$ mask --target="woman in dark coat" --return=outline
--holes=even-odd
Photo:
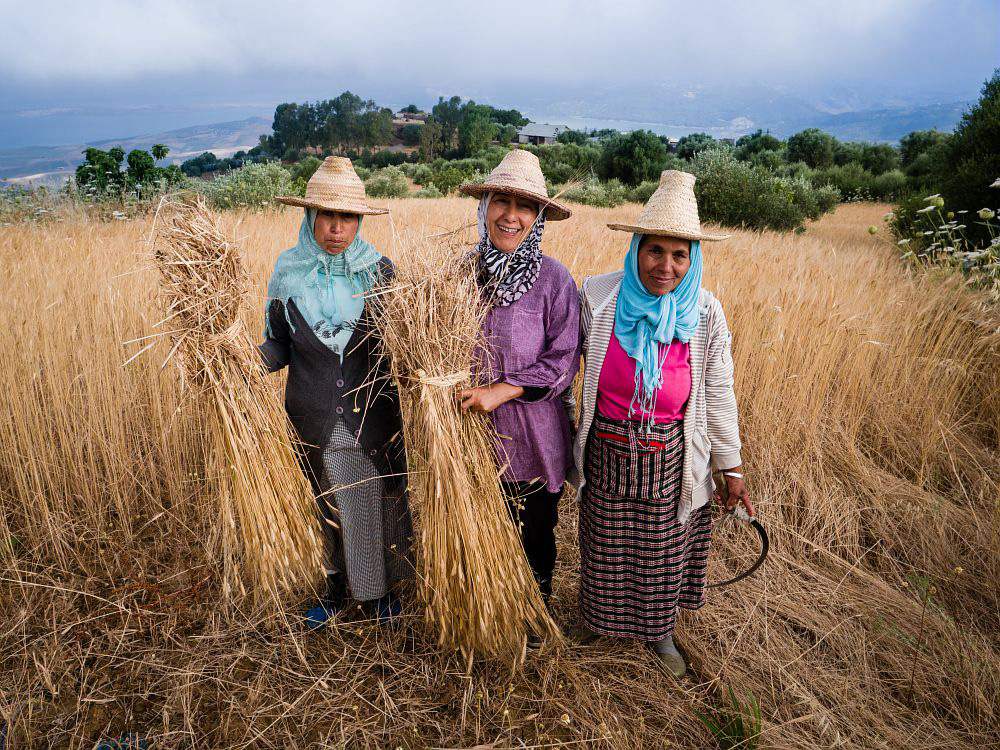
[[[301,442],[302,464],[317,496],[320,518],[328,545],[327,592],[306,618],[316,628],[345,606],[347,591],[383,622],[400,611],[392,590],[394,582],[413,575],[411,551],[412,525],[406,489],[406,466],[399,399],[385,359],[380,353],[372,319],[378,308],[365,295],[380,279],[392,276],[393,264],[360,236],[361,217],[388,212],[368,206],[364,187],[347,158],[328,157],[310,180],[304,198],[286,197],[277,200],[306,209],[297,245],[280,255],[268,285],[266,339],[260,348],[270,372],[288,367],[285,407]]]

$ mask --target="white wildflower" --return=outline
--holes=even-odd
[[[936,206],[930,205],[916,211],[917,214],[925,214],[929,213],[934,210],[935,210]]]

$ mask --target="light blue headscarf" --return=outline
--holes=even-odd
[[[342,253],[335,255],[326,252],[315,240],[314,225],[317,213],[315,209],[307,208],[301,225],[297,244],[280,255],[268,283],[267,300],[277,299],[286,304],[285,314],[290,326],[294,327],[287,310],[287,302],[292,299],[308,324],[328,347],[342,353],[344,332],[349,339],[352,323],[361,315],[364,303],[362,295],[371,290],[377,278],[377,263],[382,256],[375,247],[361,237],[361,223],[363,216],[359,216],[358,230],[352,243]],[[271,335],[268,315],[265,335]]]
[[[629,417],[633,415],[637,402],[641,412],[646,412],[650,425],[657,392],[662,383],[662,365],[673,339],[687,343],[696,330],[699,320],[699,301],[702,278],[702,257],[699,241],[692,240],[690,250],[690,268],[676,288],[666,295],[652,295],[641,282],[638,272],[638,253],[643,234],[634,233],[624,263],[625,273],[617,300],[615,318],[615,335],[625,352],[636,361],[635,380],[636,388],[629,410]],[[661,357],[660,344],[668,344]]]

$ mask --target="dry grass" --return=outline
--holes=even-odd
[[[998,317],[953,282],[909,276],[896,261],[890,243],[867,235],[883,208],[845,205],[801,236],[743,233],[706,251],[706,285],[720,295],[732,326],[749,486],[772,537],[772,555],[761,574],[711,596],[707,608],[682,616],[677,639],[690,655],[694,674],[680,685],[663,675],[636,644],[611,643],[530,657],[519,672],[485,661],[467,675],[461,657],[441,653],[416,616],[400,629],[385,631],[351,613],[340,627],[308,636],[245,599],[234,623],[219,614],[222,573],[211,537],[217,505],[206,477],[209,413],[184,404],[174,371],[159,367],[169,348],[164,341],[123,368],[159,317],[153,269],[141,267],[147,223],[80,223],[0,229],[4,358],[0,447],[0,674],[0,714],[13,720],[12,748],[89,747],[97,737],[137,730],[164,748],[351,747],[590,746],[621,749],[707,745],[707,734],[693,713],[716,706],[726,686],[761,699],[765,747],[959,748],[996,746],[1000,730],[1000,546],[997,541],[1000,411]],[[572,220],[548,224],[544,248],[580,275],[617,268],[628,238],[603,226],[638,209],[579,209]],[[260,310],[266,276],[278,253],[293,241],[300,215],[247,216],[234,229],[248,251]],[[472,219],[472,201],[447,199],[393,203],[396,225],[428,235]],[[561,624],[575,622],[576,510],[568,499],[562,517],[554,608]],[[370,219],[365,234],[389,255],[396,253],[388,220]],[[246,322],[253,332],[263,327],[258,313]]]
[[[309,591],[320,577],[322,551],[312,491],[293,448],[293,432],[281,401],[266,387],[266,373],[244,316],[257,308],[249,306],[249,279],[240,249],[220,228],[217,220],[201,199],[194,204],[161,204],[153,237],[155,261],[160,273],[165,318],[155,325],[172,342],[169,356],[178,359],[182,385],[191,384],[196,401],[190,407],[206,409],[211,416],[212,445],[208,473],[213,480],[212,494],[218,498],[218,522],[213,530],[223,568],[222,596],[229,604],[237,591],[244,596],[249,592],[279,605],[285,593]]]
[[[439,646],[462,651],[470,668],[475,655],[501,658],[512,665],[524,658],[527,631],[559,640],[559,630],[548,615],[500,491],[494,448],[496,438],[483,414],[461,414],[456,401],[457,389],[478,384],[470,370],[473,360],[484,352],[481,329],[487,311],[466,248],[452,236],[429,242],[418,237],[408,240],[409,251],[399,255],[392,282],[375,291],[383,342],[392,362],[394,377],[399,385],[413,497],[419,499],[419,589],[427,623],[437,632]]]

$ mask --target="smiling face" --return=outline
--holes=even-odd
[[[358,231],[359,215],[326,210],[318,210],[314,225],[314,234],[317,244],[331,255],[337,255],[343,252],[353,241]]]
[[[494,193],[487,208],[486,223],[490,238],[495,248],[502,252],[509,253],[514,251],[527,234],[538,215],[538,204],[528,199],[506,194]]]
[[[691,263],[690,252],[690,241],[674,237],[664,237],[652,235],[645,235],[640,243],[637,260],[639,278],[646,289],[653,295],[664,295],[676,289],[690,268]]]

